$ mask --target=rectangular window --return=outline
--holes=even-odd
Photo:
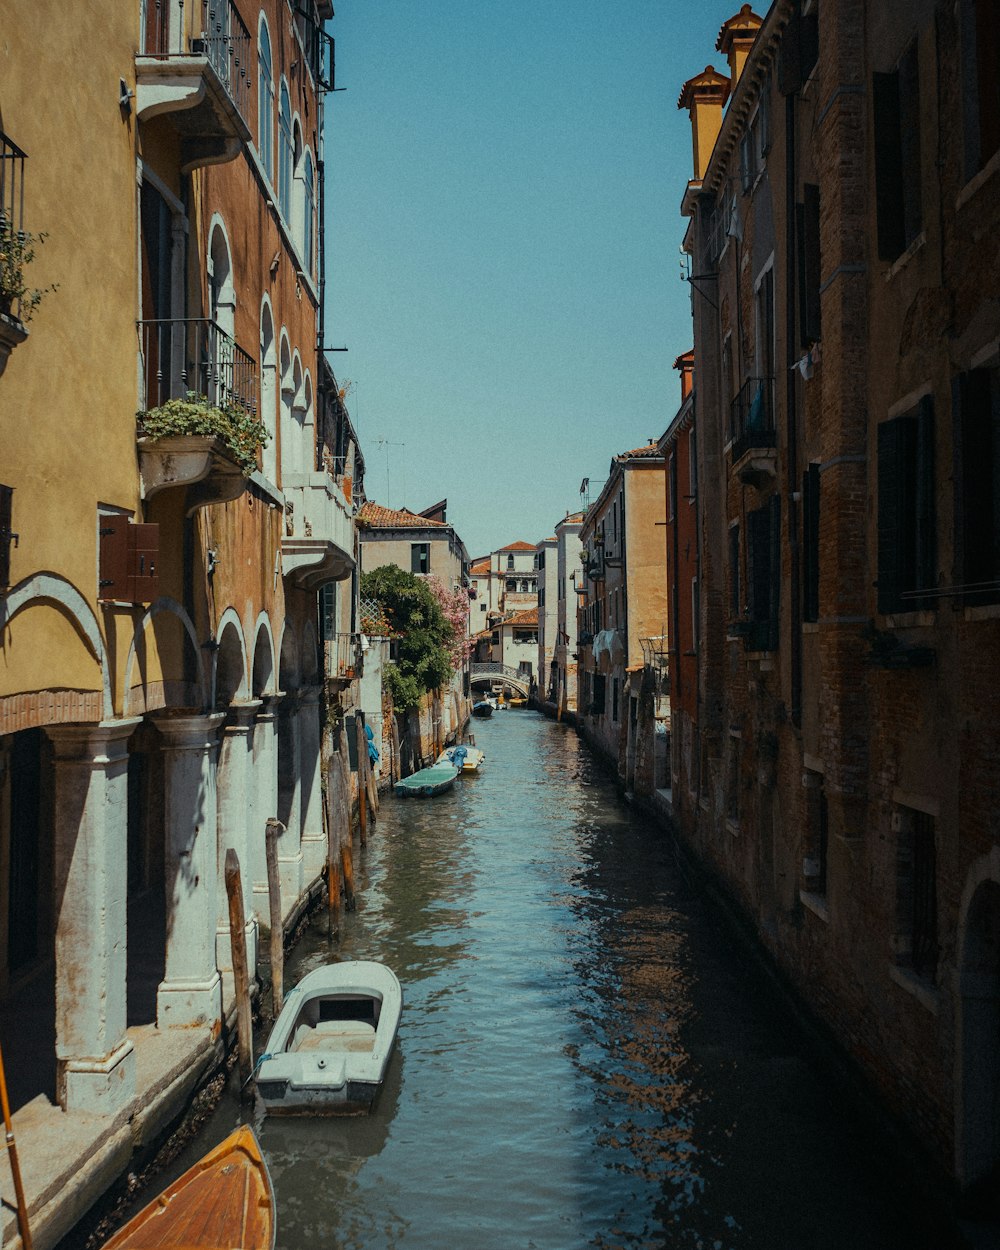
[[[938,956],[935,824],[934,817],[924,812],[900,806],[894,814],[893,823],[898,834],[897,849],[897,956],[902,963],[908,963],[916,974],[933,984],[936,979]]]
[[[671,522],[675,521],[676,517],[677,474],[676,455],[672,451],[668,459],[668,512],[667,519]]]
[[[692,650],[697,651],[699,646],[700,638],[700,611],[699,588],[699,579],[695,576],[691,581],[691,602],[692,624]]]
[[[823,895],[827,894],[828,826],[828,807],[823,774],[808,770],[802,776],[805,804],[805,825],[803,845],[803,888],[809,893]]]
[[[614,678],[612,684],[612,718],[613,722],[617,723],[619,716],[619,707],[620,683],[618,678]]]
[[[894,72],[873,74],[874,147],[878,254],[884,260],[895,261],[910,245],[922,229],[919,94],[917,41],[913,40]]]
[[[605,711],[606,697],[606,678],[603,674],[593,673],[593,697],[591,707],[591,715],[603,715]]]
[[[821,261],[820,254],[820,194],[818,185],[806,184],[803,189],[804,203],[796,205],[796,220],[800,331],[800,346],[807,347],[821,338],[820,310]]]
[[[417,574],[429,574],[430,550],[429,543],[411,543],[411,572]]]
[[[878,425],[878,611],[884,613],[912,611],[929,606],[933,601],[919,593],[934,588],[936,551],[933,448],[934,430],[932,396],[925,396],[911,412]]]
[[[953,383],[955,522],[955,559],[956,579],[964,591],[964,602],[971,605],[1000,602],[1000,369],[978,369],[959,375]]]
[[[694,503],[697,496],[697,467],[696,442],[692,432],[689,432],[687,440],[689,489],[689,502]]]
[[[962,94],[964,114],[965,177],[970,178],[987,164],[1000,145],[1000,9],[995,0],[962,0],[960,12],[962,53]]]
[[[780,496],[774,495],[768,504],[747,514],[747,590],[748,614],[751,624],[746,647],[751,651],[775,650],[778,645],[779,627],[780,573]]]
[[[321,640],[325,642],[332,640],[335,636],[337,631],[336,613],[337,601],[337,583],[333,582],[324,584],[320,589],[319,598],[320,628]]]
[[[757,377],[767,379],[774,377],[775,332],[774,303],[774,278],[773,267],[768,267],[757,284],[755,302],[756,328],[756,355]]]
[[[730,620],[737,620],[742,614],[740,571],[740,528],[738,523],[730,525],[729,534],[729,614]]]
[[[11,544],[14,540],[12,498],[15,489],[6,485],[0,485],[0,589],[6,589],[10,584],[10,554]]]
[[[820,556],[819,533],[820,483],[819,465],[814,463],[809,465],[803,477],[802,499],[803,505],[803,536],[802,540],[803,564],[803,621],[816,622],[819,618],[819,568]]]
[[[737,736],[731,736],[729,742],[729,752],[726,795],[726,809],[727,819],[731,822],[738,823],[740,814],[740,771],[741,741]]]

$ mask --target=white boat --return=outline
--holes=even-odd
[[[369,1110],[383,1080],[398,1028],[402,1004],[402,991],[396,975],[387,966],[371,961],[346,961],[323,966],[306,975],[289,994],[271,1032],[257,1072],[257,1089],[266,1110],[275,1114],[356,1114]]]
[[[459,767],[461,773],[468,774],[477,772],[485,759],[485,752],[473,746],[465,744],[460,744],[446,749],[439,756],[435,762],[435,767],[448,764]]]

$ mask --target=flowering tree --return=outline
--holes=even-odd
[[[469,603],[468,593],[462,586],[452,591],[434,574],[424,579],[441,608],[443,615],[453,631],[449,646],[450,661],[454,670],[459,669],[470,655],[473,649],[473,642],[468,636],[468,625]]]

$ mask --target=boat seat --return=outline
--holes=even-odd
[[[314,1025],[301,1024],[296,1030],[290,1050],[295,1052],[329,1050],[363,1053],[371,1052],[374,1048],[376,1029],[366,1022],[355,1020],[320,1021]]]

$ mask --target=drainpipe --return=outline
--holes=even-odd
[[[787,497],[788,537],[791,557],[790,570],[790,605],[791,717],[794,727],[801,727],[802,695],[802,648],[801,625],[799,511],[796,498],[799,492],[797,446],[796,389],[796,327],[795,236],[794,225],[796,216],[795,93],[785,96],[786,180],[785,220],[786,322],[784,370],[786,386]]]

